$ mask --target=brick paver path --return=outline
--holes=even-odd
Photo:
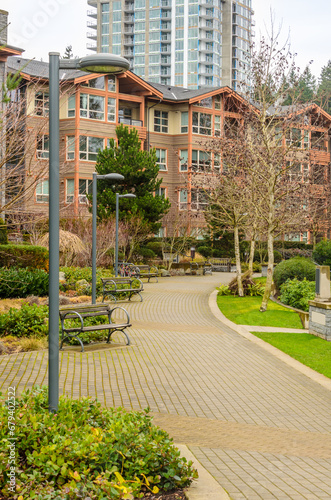
[[[229,278],[225,273],[215,273],[211,276],[192,276],[161,279],[159,283],[146,284],[143,303],[138,302],[122,304],[129,310],[134,325],[130,330],[132,346],[92,350],[83,354],[78,351],[67,351],[61,354],[60,378],[60,391],[74,397],[95,396],[107,406],[113,405],[140,410],[149,407],[155,416],[155,422],[170,432],[176,442],[186,444],[202,464],[228,492],[232,499],[265,500],[273,499],[316,500],[331,499],[331,392],[224,325],[212,315],[208,305],[209,294],[220,281]],[[7,387],[15,385],[20,390],[39,384],[47,384],[47,351],[1,357],[0,390],[5,392]]]

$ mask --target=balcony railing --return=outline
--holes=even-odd
[[[118,122],[123,124],[126,125],[142,127],[143,126],[143,122],[142,120],[130,119],[132,118],[119,117],[118,120]]]

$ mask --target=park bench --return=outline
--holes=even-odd
[[[122,277],[139,277],[139,271],[135,268],[138,267],[133,264],[134,263],[125,262],[119,262],[118,267],[118,274]]]
[[[231,258],[212,258],[214,259],[210,259],[211,267],[212,267],[212,271],[222,271],[231,272]]]
[[[129,314],[124,308],[118,306],[111,308],[109,304],[102,303],[100,304],[73,304],[69,306],[65,306],[61,307],[59,312],[60,316],[62,332],[60,349],[62,349],[63,344],[66,339],[76,338],[82,348],[82,352],[84,352],[84,348],[83,343],[79,336],[81,333],[105,330],[108,330],[108,334],[107,343],[109,343],[111,335],[116,331],[122,332],[126,338],[126,344],[130,346],[130,340],[128,335],[125,331],[125,329],[131,326]],[[84,324],[84,321],[88,318],[94,318],[97,317],[103,318],[103,322],[99,324],[89,325]],[[114,321],[112,317],[114,312],[120,310],[124,312],[125,319]],[[69,325],[64,325],[67,320],[76,320],[75,324],[71,321]]]
[[[148,278],[148,282],[149,282],[151,278],[155,278],[158,283],[158,279],[159,271],[156,266],[142,265],[135,265],[134,267],[136,271],[138,276],[140,279],[147,278]]]
[[[103,295],[102,302],[104,302],[105,298],[109,297],[113,298],[116,304],[118,295],[123,296],[128,296],[130,302],[132,295],[138,294],[142,302],[143,300],[140,292],[144,291],[143,290],[143,285],[142,281],[138,278],[134,277],[114,277],[112,278],[101,278],[102,283],[103,287]]]
[[[212,266],[211,262],[207,261],[206,260],[203,264],[203,275],[210,274],[212,274]]]

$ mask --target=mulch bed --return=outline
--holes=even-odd
[[[168,492],[161,492],[157,494],[150,493],[146,493],[142,500],[186,500],[186,497],[184,491],[180,489],[179,489]]]

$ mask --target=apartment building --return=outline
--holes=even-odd
[[[229,86],[235,90],[240,90],[240,83],[247,80],[247,55],[252,34],[252,15],[251,0],[88,0],[89,7],[88,37],[91,41],[88,45],[89,49],[99,52],[108,52],[121,55],[130,61],[132,72],[152,83],[159,83],[169,86],[180,86],[190,89],[209,87]]]
[[[248,105],[240,95],[228,87],[222,87],[210,90],[202,89],[188,89],[147,82],[130,71],[116,76],[98,75],[66,70],[60,72],[61,91],[60,102],[60,148],[61,214],[88,215],[86,193],[90,192],[92,176],[98,151],[106,147],[109,138],[114,137],[116,126],[122,124],[136,129],[144,149],[155,148],[159,167],[159,177],[163,179],[158,195],[168,197],[171,203],[171,215],[185,212],[196,216],[194,224],[199,227],[204,227],[203,209],[207,205],[204,193],[192,185],[192,173],[208,169],[208,173],[226,173],[220,153],[207,153],[204,143],[214,137],[221,136],[228,127],[242,120],[241,110]],[[48,164],[49,148],[48,125],[48,63],[29,61],[19,57],[8,57],[8,70],[14,72],[21,70],[22,82],[19,94],[26,99],[25,110],[26,129],[31,147],[26,153],[25,164],[25,179],[36,179],[33,196],[22,202],[20,214],[48,213]],[[296,147],[309,152],[309,159],[296,164],[293,175],[305,177],[311,171],[317,197],[322,187],[330,184],[330,155],[329,132],[331,117],[315,105],[308,107],[303,119],[295,122],[290,134],[284,141],[295,141]],[[309,232],[304,230],[300,234],[290,235],[292,239],[309,240]],[[166,234],[169,228],[165,222],[160,233]]]

